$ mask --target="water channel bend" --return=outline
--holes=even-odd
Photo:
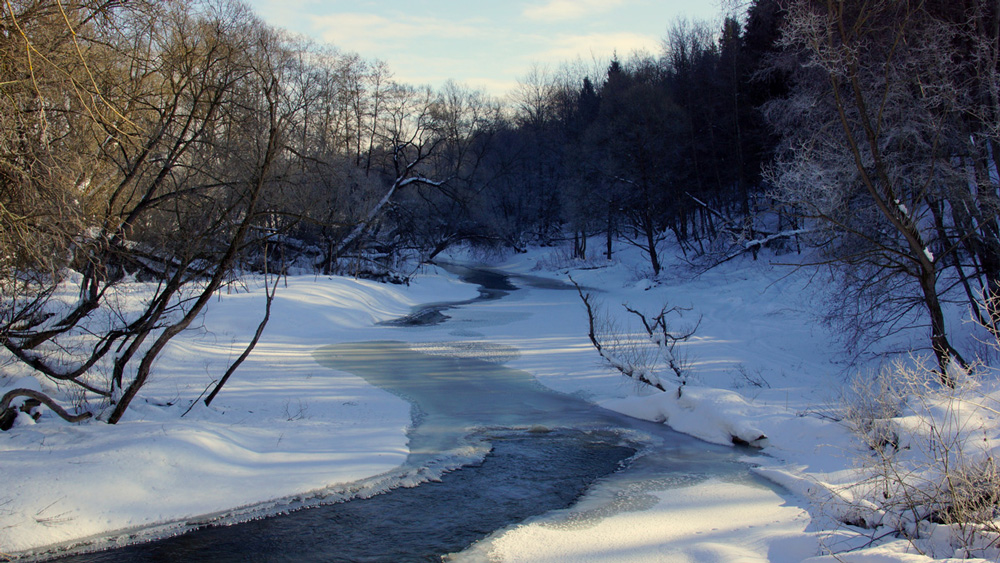
[[[206,527],[167,539],[64,559],[77,562],[190,561],[428,561],[461,550],[497,530],[532,517],[567,508],[597,482],[622,491],[609,510],[640,510],[644,502],[643,487],[658,490],[714,477],[739,476],[747,472],[731,448],[717,447],[674,432],[662,425],[644,422],[603,410],[582,399],[545,389],[528,373],[506,367],[483,342],[448,343],[428,354],[402,340],[334,344],[315,351],[314,358],[322,365],[356,375],[411,402],[414,422],[409,433],[410,454],[404,466],[386,478],[398,487],[382,494],[232,525]],[[482,285],[481,299],[499,299],[515,289],[506,275],[486,270],[458,269],[459,274]],[[394,326],[429,331],[448,318],[442,311],[459,306],[474,309],[476,300],[423,308]],[[557,291],[556,287],[540,283],[530,291]],[[462,345],[462,355],[447,354],[447,348]],[[476,346],[485,347],[481,360],[475,352]]]

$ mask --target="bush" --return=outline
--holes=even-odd
[[[851,499],[853,519],[847,523],[875,529],[885,527],[911,541],[915,548],[939,556],[973,556],[1000,558],[1000,470],[996,462],[996,441],[997,391],[987,389],[983,376],[989,369],[980,365],[971,370],[952,369],[953,387],[941,385],[939,373],[923,361],[912,358],[908,361],[897,361],[874,377],[856,377],[845,395],[845,420],[867,448],[862,458],[861,468],[866,478],[841,497]]]

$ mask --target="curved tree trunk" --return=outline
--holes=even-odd
[[[92,413],[88,411],[74,415],[70,414],[46,395],[40,392],[34,390],[23,388],[17,388],[6,393],[0,400],[0,430],[5,431],[11,428],[16,417],[16,409],[10,407],[10,403],[17,397],[28,397],[35,400],[51,409],[52,411],[65,420],[73,423],[82,421],[92,417]]]

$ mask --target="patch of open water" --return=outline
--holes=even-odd
[[[310,508],[233,525],[210,525],[162,540],[60,559],[78,562],[201,561],[432,561],[463,549],[491,533],[531,517],[570,507],[597,482],[613,480],[612,494],[602,508],[580,517],[598,519],[615,512],[643,509],[648,491],[686,485],[712,477],[737,478],[748,473],[733,449],[711,445],[670,430],[663,425],[632,419],[597,407],[583,399],[546,389],[528,373],[503,366],[492,346],[466,342],[413,346],[396,340],[331,345],[314,352],[319,364],[354,374],[409,401],[413,407],[408,460],[398,471],[381,479],[390,490],[378,495],[363,491],[347,502],[303,504]],[[484,288],[484,298],[496,299],[515,289],[501,273],[468,270]]]

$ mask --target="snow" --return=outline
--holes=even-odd
[[[509,562],[597,562],[640,561],[702,562],[767,561],[796,563],[815,554],[815,542],[801,533],[808,522],[808,514],[799,507],[787,504],[777,492],[758,484],[734,483],[712,480],[707,482],[666,492],[651,492],[654,504],[644,510],[612,514],[597,522],[581,525],[571,520],[543,525],[520,526],[494,540],[489,552],[473,551],[457,560],[485,560],[489,557]]]
[[[410,404],[351,375],[322,368],[312,359],[312,351],[323,345],[379,332],[373,324],[408,313],[413,305],[445,295],[474,297],[477,289],[440,276],[425,276],[408,289],[345,278],[330,279],[310,277],[291,278],[276,299],[265,338],[209,409],[199,402],[185,417],[181,414],[225,369],[226,363],[240,353],[262,316],[262,289],[225,295],[212,304],[202,331],[191,331],[175,341],[158,364],[153,380],[122,422],[113,426],[98,422],[70,425],[44,415],[37,424],[25,415],[11,432],[0,434],[0,469],[6,482],[0,493],[0,553],[15,553],[112,532],[132,531],[152,526],[171,528],[193,518],[204,520],[246,506],[251,517],[261,502],[289,503],[291,497],[310,494],[335,495],[344,485],[390,472],[404,461],[408,452],[405,432],[411,422]],[[18,377],[0,381],[0,394],[35,380]]]
[[[371,494],[411,477],[395,473],[406,458],[411,405],[351,374],[320,366],[311,354],[320,347],[341,342],[390,339],[412,341],[419,350],[462,355],[457,339],[484,342],[511,367],[527,371],[549,388],[584,397],[609,409],[665,424],[710,442],[731,444],[734,437],[761,447],[763,455],[748,457],[761,481],[733,482],[714,479],[679,488],[645,490],[649,502],[628,509],[610,510],[616,491],[599,485],[575,507],[499,531],[455,559],[510,561],[803,561],[904,562],[963,556],[939,530],[919,545],[890,537],[868,545],[876,530],[857,529],[840,522],[865,499],[855,485],[865,477],[858,463],[870,455],[842,420],[840,403],[849,375],[863,368],[848,366],[831,330],[819,322],[817,304],[831,288],[808,272],[741,257],[695,277],[679,257],[656,280],[648,278],[639,252],[623,250],[612,264],[599,260],[571,272],[574,278],[624,324],[629,316],[620,305],[656,314],[666,304],[692,309],[681,323],[702,321],[694,338],[677,346],[690,362],[694,378],[677,393],[645,390],[604,366],[586,336],[586,314],[575,291],[520,290],[501,300],[478,303],[475,317],[462,308],[448,310],[449,344],[435,343],[420,329],[376,325],[407,313],[417,304],[470,299],[479,292],[437,268],[425,265],[408,287],[337,277],[296,276],[281,284],[263,340],[209,409],[200,403],[181,416],[247,343],[264,309],[260,281],[212,301],[201,328],[179,336],[159,361],[152,380],[121,423],[112,427],[96,420],[71,425],[45,412],[37,422],[23,414],[10,432],[0,433],[0,557],[103,537],[151,537],[182,529],[190,523],[226,517],[238,520],[308,504],[312,499]],[[507,271],[562,280],[574,265],[552,248],[495,260],[490,266]],[[5,362],[0,391],[26,386],[55,393],[62,403],[72,405],[73,394],[39,382],[12,362]],[[985,408],[961,410],[966,430],[997,444],[996,416]],[[918,426],[919,413],[901,413],[902,429]],[[977,392],[980,397],[998,396],[988,381]],[[580,522],[573,515],[601,514]],[[450,260],[473,260],[456,252]]]

